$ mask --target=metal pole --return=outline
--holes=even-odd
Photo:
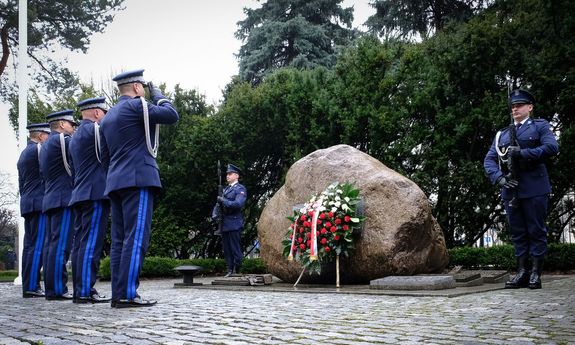
[[[19,27],[18,31],[19,37],[19,49],[18,58],[17,77],[19,93],[18,105],[19,121],[19,152],[23,151],[27,144],[27,133],[26,129],[27,123],[27,107],[28,85],[27,67],[28,63],[27,46],[28,48],[27,37],[27,0],[19,0]],[[18,229],[18,276],[13,283],[16,285],[22,285],[22,256],[24,237],[24,219],[19,216]]]

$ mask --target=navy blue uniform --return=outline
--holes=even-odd
[[[115,106],[110,109],[101,123],[102,143],[102,162],[107,170],[106,188],[105,193],[111,200],[112,227],[111,269],[112,277],[112,300],[131,300],[138,297],[139,276],[149,243],[153,204],[154,190],[161,188],[158,166],[155,157],[148,151],[144,127],[143,108],[140,98],[123,95]],[[156,124],[171,124],[178,121],[179,115],[171,103],[166,101],[158,105],[148,103],[151,137],[154,137]]]
[[[53,131],[42,146],[40,157],[40,171],[45,183],[45,192],[43,200],[43,210],[47,215],[46,238],[44,252],[44,273],[46,298],[61,296],[68,293],[67,283],[68,277],[66,265],[69,258],[73,237],[73,210],[68,206],[73,188],[73,177],[69,175],[65,168],[60,139],[60,133]],[[69,143],[71,137],[65,133],[64,138],[66,157],[68,159],[67,155]]]
[[[223,192],[222,213],[223,213],[222,224],[222,241],[225,259],[228,269],[231,271],[237,270],[241,265],[243,257],[240,244],[241,235],[244,225],[242,210],[247,198],[247,192],[245,187],[239,183],[234,184],[226,187]]]
[[[521,149],[519,158],[518,187],[511,189],[503,187],[501,193],[511,230],[512,238],[515,249],[515,256],[520,257],[529,254],[533,257],[541,257],[545,255],[547,248],[547,230],[545,224],[548,202],[548,194],[552,191],[545,163],[548,158],[558,153],[558,144],[554,135],[551,131],[547,120],[527,118],[517,131],[517,140]],[[499,165],[495,139],[484,160],[484,168],[492,183],[496,184],[500,177],[505,175]],[[500,149],[508,147],[510,143],[509,128],[501,129],[498,145]],[[509,207],[509,202],[515,194],[518,200],[519,207],[515,208]]]
[[[74,297],[90,297],[98,292],[93,288],[96,280],[108,222],[109,212],[109,201],[104,195],[106,180],[106,174],[96,153],[95,140],[95,122],[85,119],[81,123],[71,140],[69,149],[74,175],[74,188],[72,192],[70,203],[74,210],[74,242],[72,252],[72,260],[74,291]]]
[[[41,145],[29,140],[27,147],[23,150],[17,163],[19,181],[20,203],[20,208],[21,214],[25,221],[25,229],[24,242],[22,256],[22,284],[23,292],[40,290],[40,271],[42,264],[42,253],[45,236],[46,222],[46,216],[42,211],[42,203],[44,192],[44,183],[40,174],[39,167],[39,153]]]

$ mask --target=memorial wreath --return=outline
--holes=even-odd
[[[327,187],[322,193],[315,195],[299,209],[294,210],[294,214],[288,218],[292,223],[287,232],[285,239],[281,242],[284,246],[284,255],[290,260],[300,261],[304,267],[313,273],[321,274],[321,264],[336,259],[336,270],[339,278],[339,256],[343,255],[347,257],[354,248],[354,243],[365,217],[358,215],[358,207],[361,201],[359,197],[360,190],[349,183],[342,184],[335,182]]]

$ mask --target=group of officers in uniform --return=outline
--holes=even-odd
[[[24,298],[44,297],[48,300],[71,300],[75,303],[97,303],[110,302],[113,308],[152,306],[158,301],[143,298],[137,293],[142,265],[149,244],[154,197],[162,187],[156,158],[158,149],[160,124],[175,124],[179,119],[179,114],[169,100],[151,82],[147,83],[143,76],[143,69],[118,74],[114,79],[120,92],[119,102],[108,110],[104,97],[84,99],[76,104],[83,120],[79,123],[75,122],[73,110],[63,110],[46,115],[47,123],[29,124],[29,140],[18,162],[21,213],[25,221],[25,233],[22,260],[22,285]],[[228,186],[217,202],[223,210],[222,244],[229,272],[239,271],[242,257],[239,241],[243,225],[242,209],[247,195],[246,188],[237,182],[241,172],[237,166],[230,164],[227,170]],[[96,280],[110,214],[111,218],[111,299],[101,294],[94,288]],[[66,264],[71,257],[73,290],[71,295],[67,287],[68,277]],[[40,286],[41,267],[43,268],[44,290]],[[152,102],[144,99],[147,88]]]

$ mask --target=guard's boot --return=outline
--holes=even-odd
[[[235,265],[234,269],[234,273],[237,275],[241,275],[241,264],[237,265]]]
[[[528,287],[531,289],[540,289],[542,288],[541,281],[541,275],[543,266],[544,258],[542,257],[532,257],[533,266],[529,281],[529,283]]]
[[[508,289],[526,288],[529,284],[529,272],[527,269],[527,264],[528,258],[526,254],[522,256],[517,258],[517,266],[518,264],[517,274],[510,280],[505,283],[505,288]]]
[[[232,268],[233,269],[228,269],[227,273],[223,276],[227,278],[232,276],[234,273],[234,269]]]

